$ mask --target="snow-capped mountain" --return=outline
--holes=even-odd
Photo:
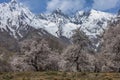
[[[81,24],[81,30],[83,30],[86,34],[90,36],[94,36],[98,35],[103,32],[103,28],[104,30],[107,26],[108,21],[109,21],[114,18],[114,14],[113,16],[112,14],[99,11],[93,10],[93,9],[87,12],[81,11],[80,11],[77,13],[76,14],[74,18],[74,20],[76,23]]]
[[[73,17],[73,21],[77,24],[80,24],[81,28],[81,30],[85,32],[93,42],[94,44],[94,46],[98,47],[100,39],[99,41],[99,38],[107,27],[108,22],[115,18],[115,15],[108,13],[95,10],[91,9],[93,10],[87,11],[81,11],[77,12],[74,18]]]
[[[16,0],[12,0],[12,1],[8,3],[4,3],[0,4],[0,25],[1,31],[7,31],[8,32],[16,38],[17,38],[17,35],[21,36],[22,38],[22,36],[19,31],[19,30],[23,28],[26,29],[25,25],[26,26],[28,24],[30,24],[32,19],[33,19],[34,15],[34,14],[31,13],[29,9],[20,4],[18,4]]]
[[[93,9],[87,12],[85,11],[80,11],[75,14],[74,17],[72,17],[64,14],[64,12],[63,14],[61,10],[57,9],[58,10],[52,11],[54,12],[49,15],[43,16],[47,18],[43,18],[46,19],[48,21],[52,22],[56,24],[58,24],[58,26],[60,25],[64,26],[65,25],[71,26],[67,24],[72,24],[70,25],[74,26],[73,30],[80,27],[82,31],[83,31],[87,34],[86,35],[93,37],[97,37],[97,35],[100,35],[107,26],[107,23],[112,19],[116,16],[115,15],[108,13],[103,12],[94,10]],[[63,29],[67,26],[61,28],[64,28],[62,29],[66,31],[66,30],[70,28],[68,27],[67,29]],[[63,36],[69,37],[67,35],[63,34]],[[70,36],[71,36],[71,34],[67,34]]]
[[[85,12],[87,11],[78,11],[73,17],[66,15],[60,10],[58,9],[54,11],[50,14],[46,14],[36,15],[32,13],[29,9],[20,3],[19,3],[15,0],[11,0],[11,2],[7,3],[1,3],[0,6],[0,29],[3,33],[3,31],[7,31],[10,35],[16,38],[20,37],[22,38],[27,31],[29,27],[30,26],[35,29],[42,29],[55,36],[58,37],[65,36],[63,37],[70,38],[72,35],[74,30],[78,28],[79,28],[83,31],[92,39],[96,46],[97,43],[98,45],[98,41],[94,41],[94,39],[97,39],[97,36],[102,34],[104,30],[107,26],[107,22],[114,18],[114,15],[113,15],[109,13],[102,12],[100,11],[92,10]]]
[[[16,38],[17,38],[18,34],[21,38],[23,36],[21,32],[19,31],[23,29],[27,30],[26,24],[27,25],[34,27],[35,29],[39,29],[40,28],[44,29],[53,35],[57,37],[58,37],[59,33],[59,29],[58,26],[60,25],[65,26],[63,30],[63,36],[67,37],[71,37],[70,36],[72,30],[77,28],[79,26],[72,23],[68,23],[69,21],[69,20],[67,21],[65,16],[61,16],[61,18],[56,17],[54,16],[58,16],[55,14],[60,14],[60,15],[62,14],[56,11],[57,12],[53,12],[53,14],[49,15],[51,17],[46,16],[48,17],[46,19],[48,20],[42,19],[42,18],[35,15],[26,7],[23,5],[19,3],[15,0],[12,0],[12,1],[8,3],[4,3],[0,4],[0,13],[1,11],[0,16],[1,16],[0,19],[0,23],[1,23],[0,27],[3,32],[3,30],[7,31]],[[55,20],[56,22],[53,21]]]
[[[93,10],[87,11],[78,11],[72,18],[70,15],[70,17],[64,14],[64,12],[63,14],[61,10],[57,9],[58,10],[52,11],[54,12],[50,14],[45,16],[46,18],[47,16],[46,20],[52,22],[58,26],[53,29],[56,29],[56,31],[53,33],[57,32],[57,29],[59,30],[59,26],[61,26],[63,31],[62,35],[68,38],[70,38],[72,35],[72,31],[75,29],[79,28],[88,35],[91,40],[94,44],[92,44],[96,47],[98,47],[100,39],[100,38],[97,37],[101,35],[102,35],[102,34],[107,27],[108,22],[115,18],[115,15],[108,13],[95,10],[91,9]],[[49,30],[48,31],[49,33]]]

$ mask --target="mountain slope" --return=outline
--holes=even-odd
[[[106,28],[107,30],[107,26],[108,22],[115,18],[115,15],[108,13],[103,12],[94,10],[93,9],[89,11],[81,11],[77,12],[74,18],[73,17],[73,21],[77,24],[80,24],[81,28],[81,30],[85,32],[89,37],[93,43],[94,48],[95,47],[98,47],[99,46],[99,42],[101,38],[100,38],[103,33]]]
[[[73,33],[73,29],[74,30],[78,28],[79,28],[88,35],[92,42],[95,47],[98,47],[99,43],[98,35],[99,37],[104,31],[105,28],[106,30],[107,22],[114,18],[114,15],[113,15],[109,13],[102,12],[100,11],[92,10],[85,12],[87,11],[80,11],[75,14],[74,17],[68,16],[70,15],[65,15],[62,11],[58,9],[54,11],[50,14],[46,14],[36,15],[32,13],[29,9],[20,3],[19,3],[15,0],[10,0],[12,1],[8,3],[4,3],[0,4],[0,31],[2,32],[6,32],[16,39],[20,39],[27,35],[31,28],[30,27],[34,28],[35,29],[43,29],[43,32],[42,32],[38,30],[38,35],[39,33],[46,34],[46,32],[44,32],[44,30],[51,34],[52,35],[59,38],[66,38],[70,39]]]

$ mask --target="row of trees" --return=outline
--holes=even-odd
[[[117,24],[114,26],[111,25],[109,29],[105,31],[105,33],[103,36],[101,44],[101,50],[99,53],[95,53],[93,49],[91,47],[92,44],[88,37],[86,36],[84,32],[80,31],[79,29],[74,31],[74,33],[71,39],[73,43],[66,48],[61,51],[61,53],[57,52],[57,50],[52,50],[48,44],[47,40],[40,38],[36,38],[24,40],[25,41],[20,42],[20,53],[19,55],[17,54],[12,57],[10,63],[13,70],[14,71],[44,71],[48,70],[63,71],[70,71],[89,72],[120,72],[120,24]]]
[[[14,71],[38,71],[53,70],[57,70],[59,69],[58,62],[59,58],[59,54],[54,52],[50,49],[48,44],[44,39],[36,38],[37,39],[32,39],[24,40],[24,41],[20,43],[21,47],[21,48],[20,52],[21,51],[19,55],[16,55],[12,57],[11,65]]]
[[[86,35],[83,34],[85,33],[81,31],[77,30],[75,30],[72,39],[73,44],[69,46],[60,53],[56,51],[51,50],[50,46],[49,46],[47,41],[45,39],[39,38],[29,39],[25,40],[20,43],[20,52],[18,56],[18,54],[13,56],[11,59],[11,65],[14,71],[28,71],[32,70],[37,71],[54,70],[59,71],[57,70],[70,71],[93,71],[94,67],[92,62],[94,62],[94,55],[92,53],[90,48],[91,44],[91,43]]]

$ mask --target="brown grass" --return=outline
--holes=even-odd
[[[8,73],[0,73],[0,80],[120,80],[120,73],[85,73],[73,72],[69,73],[71,72],[58,72],[51,71],[47,72],[22,72]]]

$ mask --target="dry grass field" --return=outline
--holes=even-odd
[[[50,71],[48,72],[22,72],[18,73],[20,72],[16,73],[18,72],[12,73],[0,73],[0,80],[120,80],[120,73],[83,73],[75,72],[77,73],[73,72],[69,73],[71,72],[56,72]]]

